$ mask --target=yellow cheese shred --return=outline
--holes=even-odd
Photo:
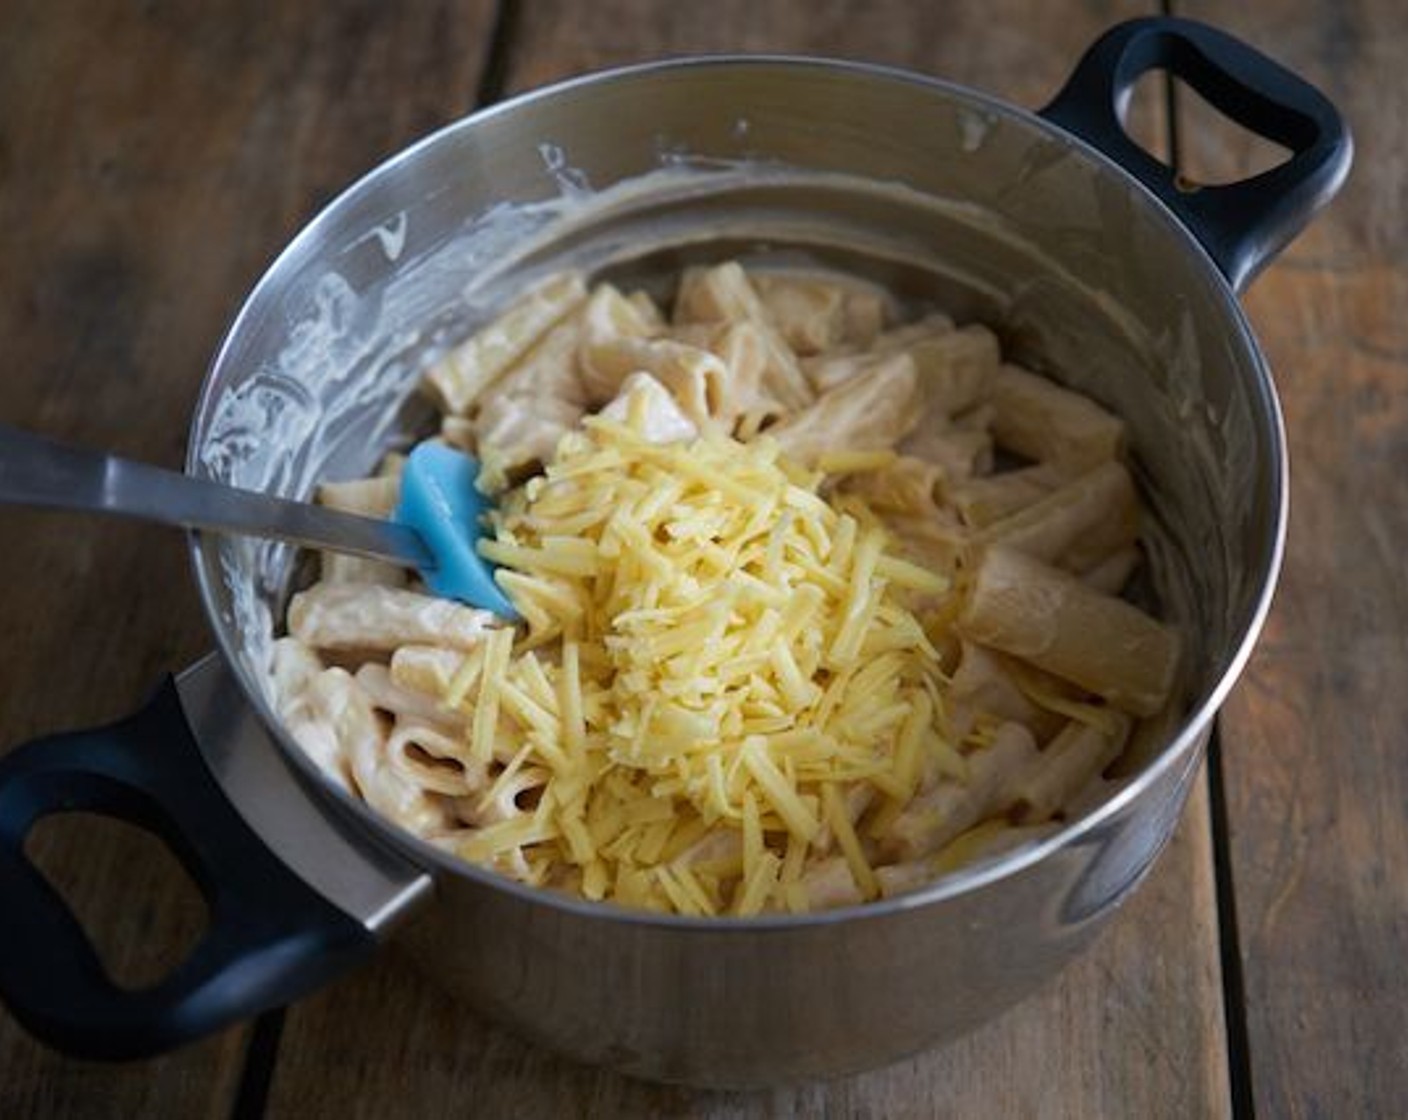
[[[603,900],[689,915],[806,910],[806,868],[835,842],[864,898],[878,894],[870,832],[859,835],[845,809],[851,792],[886,807],[913,793],[925,761],[946,750],[939,658],[904,595],[945,598],[948,582],[891,552],[889,535],[864,508],[839,513],[822,491],[824,475],[790,463],[765,434],[745,443],[714,433],[680,443],[650,443],[643,414],[629,412],[622,423],[596,418],[562,441],[543,475],[505,493],[481,552],[501,566],[499,581],[528,622],[526,628],[492,631],[448,683],[446,699],[466,714],[468,754],[501,766],[475,805],[502,814],[458,843],[462,854]],[[830,472],[873,470],[888,463],[886,454],[841,452],[823,461]]]

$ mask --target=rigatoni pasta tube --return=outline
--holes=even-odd
[[[920,387],[927,410],[926,423],[933,424],[940,418],[950,418],[980,401],[1000,365],[1000,351],[996,336],[984,326],[973,324],[961,328],[925,336],[906,348],[918,371]]]
[[[1009,673],[999,655],[971,642],[962,641],[961,658],[952,676],[949,695],[952,702],[951,719],[965,732],[979,714],[1019,723],[1027,727],[1041,742],[1057,734],[1062,724],[1061,717],[1042,708],[1029,698]]]
[[[666,339],[644,339],[623,338],[599,342],[593,349],[593,360],[603,379],[615,376],[618,388],[633,372],[647,372],[672,392],[681,408],[698,427],[703,428],[716,416],[723,416],[728,402],[729,370],[717,355],[697,347]]]
[[[903,354],[875,365],[862,375],[827,392],[810,405],[768,430],[787,456],[808,465],[827,451],[838,449],[867,450],[891,448],[911,430],[919,419],[915,411],[917,378],[912,360]]]
[[[969,639],[1015,656],[1106,699],[1113,705],[1138,716],[1151,716],[1166,704],[1172,691],[1180,647],[1176,633],[1127,602],[1090,589],[1065,572],[1003,547],[984,550],[973,570],[969,591],[956,626]]]
[[[1074,479],[1034,503],[990,525],[975,538],[978,546],[997,544],[1078,573],[1135,543],[1138,530],[1138,498],[1132,479],[1124,466],[1112,460]]]
[[[845,291],[835,282],[802,274],[755,274],[751,280],[770,318],[794,352],[799,355],[815,354],[840,343],[845,327]]]
[[[324,482],[317,489],[317,500],[319,504],[342,511],[366,517],[383,518],[389,517],[398,500],[400,492],[399,478],[388,476],[380,476],[337,482]]]
[[[1132,722],[1126,716],[1111,728],[1106,729],[1072,720],[1014,779],[1012,787],[1015,820],[1022,822],[1040,822],[1048,819],[1063,808],[1121,753]]]
[[[486,389],[517,363],[548,329],[586,299],[586,288],[580,273],[563,273],[548,278],[521,297],[496,319],[431,365],[424,375],[424,387],[450,414],[464,414]]]
[[[996,409],[992,433],[1002,447],[1039,462],[1051,462],[1070,467],[1090,467],[1117,457],[1123,442],[1124,422],[1088,398],[1016,366],[1003,365],[991,382],[991,400]]]
[[[1099,562],[1078,573],[1080,578],[1088,587],[1106,594],[1119,596],[1140,562],[1140,553],[1137,546],[1131,546],[1114,553]]]
[[[289,604],[287,619],[290,635],[319,650],[391,651],[408,644],[438,644],[457,649],[471,649],[498,620],[490,612],[474,609],[453,601],[402,589],[366,584],[339,584],[319,583],[293,596]]]
[[[319,553],[319,575],[323,582],[334,583],[371,584],[390,587],[404,587],[408,581],[410,573],[394,564],[344,553],[324,550]]]
[[[318,504],[366,517],[389,518],[399,497],[400,483],[396,476],[380,476],[348,481],[323,483],[317,489]],[[404,585],[407,579],[407,572],[394,564],[338,552],[324,551],[320,553],[320,575],[328,583],[370,583],[396,587]]]
[[[604,368],[597,365],[598,347],[624,339],[644,339],[655,337],[663,326],[658,311],[651,305],[643,305],[625,296],[610,284],[601,283],[593,289],[582,312],[582,327],[577,365],[580,380],[589,402],[598,405],[610,399],[618,390],[621,382],[631,370],[623,371],[613,365]]]
[[[934,853],[982,819],[1004,809],[1010,802],[1007,776],[1021,771],[1038,752],[1032,733],[1021,724],[1006,722],[998,726],[990,744],[970,756],[967,783],[945,780],[911,801],[879,839],[881,844],[903,861]]]
[[[981,528],[991,525],[1041,500],[1066,480],[1066,473],[1049,463],[1036,465],[965,480],[961,484],[947,488],[946,496],[966,526]]]
[[[725,262],[710,269],[688,268],[682,278],[675,306],[676,321],[681,323],[718,322],[743,320],[751,322],[758,328],[767,358],[762,377],[763,387],[788,409],[801,409],[812,402],[814,394],[799,365],[796,356],[772,323],[766,309],[741,266],[734,262]]]
[[[906,454],[934,464],[942,470],[947,484],[958,483],[991,470],[993,461],[993,441],[986,431],[955,429],[940,431],[931,426],[927,429],[919,428],[904,441],[902,448]]]

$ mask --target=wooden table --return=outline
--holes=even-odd
[[[119,1067],[66,1060],[38,1047],[0,1011],[0,1116],[862,1116],[1389,1116],[1408,1105],[1408,693],[1398,676],[1405,664],[1408,437],[1408,23],[1393,0],[1274,0],[1234,6],[1177,0],[1173,14],[1216,19],[1326,89],[1358,132],[1358,166],[1340,201],[1258,281],[1245,300],[1283,392],[1294,464],[1291,535],[1284,579],[1267,633],[1222,718],[1220,744],[1157,871],[1092,951],[1040,994],[958,1044],[852,1080],[746,1096],[661,1089],[566,1063],[490,1028],[442,996],[392,953],[297,1006],[157,1061]],[[1114,20],[1161,10],[1146,0],[964,0],[960,2],[571,0],[306,3],[12,0],[0,10],[0,419],[175,467],[204,367],[243,294],[285,240],[343,184],[411,139],[503,95],[596,67],[671,54],[726,50],[810,52],[884,61],[951,78],[1035,107],[1054,90],[1085,44]],[[136,706],[161,672],[185,664],[210,645],[178,535],[141,527],[0,510],[0,745],[114,717]],[[36,831],[35,855],[76,901],[119,975],[157,975],[199,924],[199,904],[158,845],[130,829],[57,820]],[[1239,177],[1266,152],[1152,78],[1136,107],[1140,135],[1158,147],[1172,134],[1181,168],[1199,178]]]

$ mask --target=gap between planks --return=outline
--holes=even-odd
[[[1206,762],[1223,1014],[1232,1112],[1238,1120],[1253,1120],[1255,1113],[1245,985],[1243,971],[1221,746],[1221,719],[1215,721],[1208,745]],[[1166,70],[1163,77],[1169,163],[1176,177],[1183,172],[1178,81]],[[1178,16],[1174,0],[1159,0],[1160,13],[1168,18]]]

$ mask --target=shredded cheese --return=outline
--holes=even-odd
[[[622,423],[598,417],[562,441],[545,474],[505,495],[481,552],[501,566],[498,580],[523,615],[527,631],[495,631],[449,680],[445,701],[467,712],[470,755],[506,763],[477,804],[482,812],[517,790],[518,814],[479,829],[462,843],[460,855],[492,861],[518,857],[543,882],[569,883],[588,897],[694,915],[807,909],[803,865],[822,846],[838,845],[862,898],[876,897],[877,879],[846,809],[847,792],[863,782],[894,803],[913,794],[926,760],[955,758],[940,702],[947,684],[936,653],[904,596],[945,596],[948,581],[888,551],[889,535],[866,510],[839,512],[823,493],[824,475],[790,464],[764,434],[747,444],[710,432],[688,443],[650,443],[641,411],[629,408]],[[831,455],[822,468],[846,473],[885,465],[885,455]],[[540,785],[528,787],[524,774],[545,773]]]

